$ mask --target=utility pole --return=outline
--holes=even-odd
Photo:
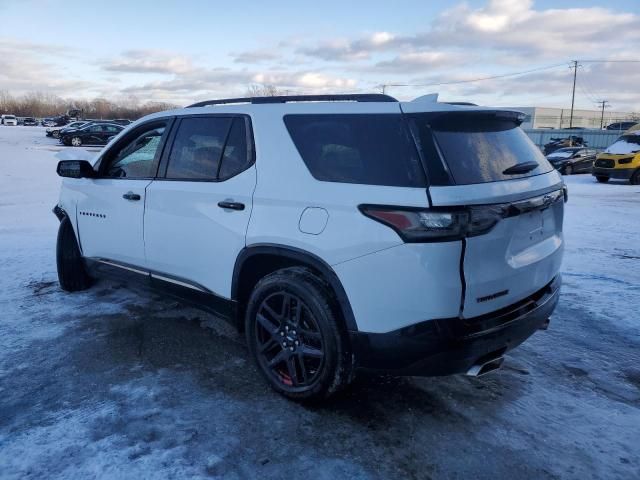
[[[386,93],[386,89],[387,85],[386,84],[382,84],[381,86],[382,92],[380,93],[384,94]]]
[[[601,119],[600,126],[601,130],[603,128],[603,124],[604,112],[607,103],[610,103],[606,100],[600,100],[602,101],[598,101],[597,103],[602,105],[601,112]]]
[[[578,60],[574,60],[572,61],[573,65],[574,66],[570,67],[574,69],[572,95],[571,107],[569,127],[570,128],[572,127],[574,108],[575,93],[576,83],[577,72],[578,64]]]

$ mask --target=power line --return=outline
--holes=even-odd
[[[635,60],[631,59],[627,60],[613,60],[602,59],[598,60],[580,60],[580,62],[587,63],[640,63],[640,60]]]
[[[412,84],[390,83],[381,85],[384,94],[386,87],[415,87],[438,86],[457,84],[467,83],[486,80],[516,76],[559,67],[566,65],[566,62],[557,64],[540,67],[528,70],[497,75],[457,81],[432,83],[416,84]]]

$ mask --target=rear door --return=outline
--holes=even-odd
[[[181,117],[160,168],[160,177],[147,188],[145,220],[145,247],[147,262],[153,276],[191,288],[229,298],[234,265],[238,254],[245,245],[245,236],[252,209],[252,196],[257,182],[249,117],[243,116],[199,116]]]
[[[77,205],[77,219],[80,244],[85,257],[141,267],[145,266],[143,235],[143,223],[145,196],[145,190],[156,173],[163,145],[172,120],[166,119],[146,124],[137,128],[103,154],[97,166],[98,178],[84,179],[76,186],[82,193]]]
[[[458,112],[458,113],[410,115],[421,147],[428,158],[431,185],[430,194],[432,205],[436,207],[470,207],[473,222],[497,221],[486,233],[469,236],[465,239],[462,267],[465,285],[462,313],[464,317],[474,317],[514,304],[546,286],[559,272],[563,246],[562,227],[563,213],[562,179],[517,124],[515,115],[504,112]]]

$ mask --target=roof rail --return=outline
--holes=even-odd
[[[382,94],[337,94],[333,95],[330,94],[326,95],[310,95],[278,96],[248,97],[223,99],[202,101],[188,106],[185,108],[205,107],[203,106],[230,104],[244,103],[259,104],[266,104],[296,102],[319,102],[342,101],[369,102],[397,102],[398,100],[388,95]]]

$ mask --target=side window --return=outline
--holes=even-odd
[[[415,147],[399,114],[320,114],[316,115],[286,115],[283,120],[296,147],[312,176],[318,180],[332,182],[409,187],[425,187],[427,182]]]
[[[106,126],[105,129],[108,133],[112,133],[114,134],[119,133],[122,129],[119,128],[114,126]]]
[[[244,118],[235,118],[228,136],[223,155],[219,176],[219,180],[225,180],[234,176],[246,169],[249,165],[251,161],[247,147],[247,134],[245,122]]]
[[[169,156],[166,178],[173,179],[212,180],[217,179],[219,165],[232,121],[232,118],[193,117],[182,119]]]
[[[92,133],[100,133],[104,130],[102,130],[102,126],[98,125],[93,125],[95,126],[90,127],[89,132]]]
[[[141,131],[120,146],[116,146],[112,155],[111,152],[103,173],[103,177],[116,178],[147,178],[155,176],[155,165],[160,153],[160,147],[166,127],[166,124],[157,124]]]

